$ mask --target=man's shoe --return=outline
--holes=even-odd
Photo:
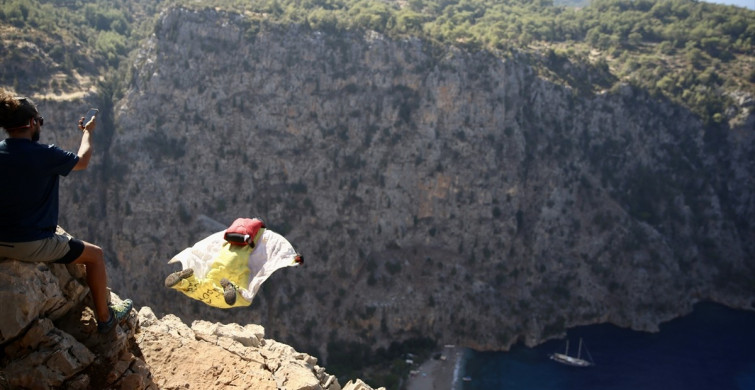
[[[102,334],[108,333],[109,331],[113,329],[115,325],[123,320],[128,317],[133,307],[133,302],[129,299],[125,299],[119,304],[113,304],[109,305],[108,309],[110,316],[109,320],[105,322],[98,323],[98,332]]]
[[[224,289],[224,298],[226,303],[230,306],[234,305],[236,301],[236,288],[228,279],[224,278],[219,282]]]
[[[191,267],[183,270],[172,273],[166,278],[164,283],[166,288],[170,288],[177,284],[182,280],[187,278],[193,275],[194,271]]]

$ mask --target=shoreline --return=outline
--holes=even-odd
[[[407,383],[406,390],[454,390],[454,384],[461,380],[459,371],[462,359],[464,355],[465,349],[457,346],[447,345],[432,355],[435,355],[421,364],[409,377]],[[439,354],[440,358],[436,358]]]

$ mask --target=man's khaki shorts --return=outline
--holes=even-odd
[[[62,229],[58,227],[57,231],[52,237],[35,241],[15,243],[11,242],[0,242],[0,260],[7,259],[12,259],[27,262],[38,262],[71,263],[83,254],[84,246],[83,242],[72,237]]]

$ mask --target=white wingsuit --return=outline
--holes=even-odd
[[[265,280],[275,271],[284,267],[297,266],[302,262],[302,258],[284,236],[265,228],[255,247],[232,245],[224,239],[225,230],[215,233],[185,249],[173,257],[168,263],[180,262],[183,269],[193,268],[194,273],[171,287],[190,297],[215,307],[224,308],[243,306],[249,306]],[[227,304],[223,295],[223,288],[220,283],[224,277],[236,286],[240,298],[232,305]]]

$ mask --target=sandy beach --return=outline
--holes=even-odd
[[[464,350],[463,348],[452,346],[445,346],[440,352],[441,358],[439,359],[431,358],[420,366],[408,380],[406,390],[453,390],[453,381],[454,371],[458,360],[462,358]]]

